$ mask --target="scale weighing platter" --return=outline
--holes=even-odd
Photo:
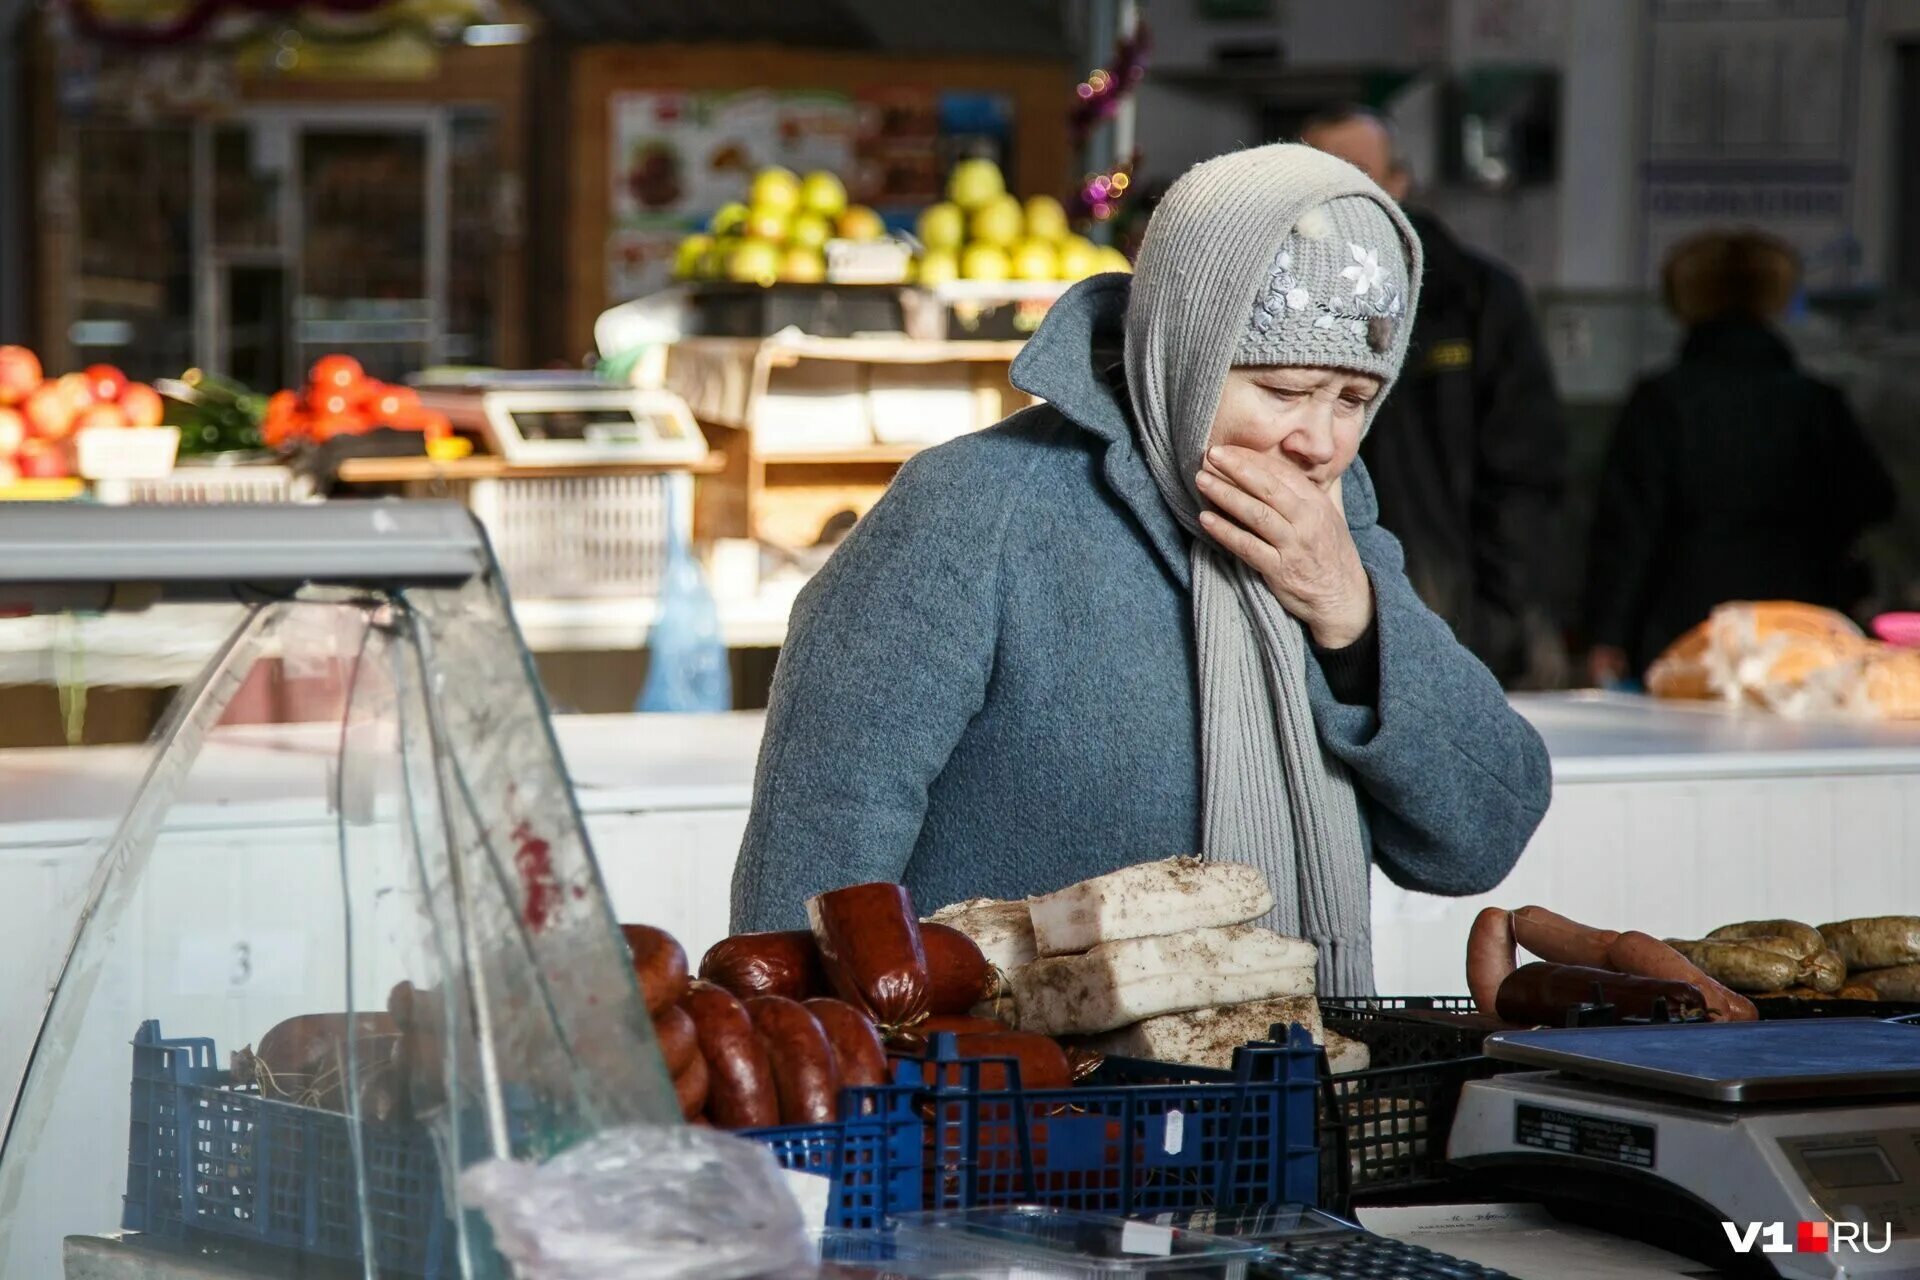
[[[697,462],[707,458],[709,446],[684,399],[668,391],[632,387],[573,371],[488,371],[420,384],[422,405],[446,414],[455,427],[481,436],[490,450],[512,463],[558,465]]]
[[[1920,1027],[1868,1019],[1797,1019],[1776,1021],[1580,1028],[1495,1033],[1487,1038],[1485,1052],[1496,1059],[1564,1071],[1580,1077],[1720,1103],[1761,1103],[1920,1094]]]

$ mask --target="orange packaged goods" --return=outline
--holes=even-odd
[[[826,993],[827,987],[813,933],[802,930],[733,935],[716,944],[702,958],[698,977],[728,990],[741,999],[762,995],[775,995],[799,1002]]]
[[[1654,697],[1682,700],[1708,700],[1718,697],[1710,663],[1711,631],[1710,622],[1703,621],[1672,643],[1647,671],[1645,679],[1647,689]]]
[[[1920,659],[1866,637],[1850,619],[1832,610],[1797,602],[1732,602],[1719,606],[1707,620],[1676,641],[1647,671],[1648,691],[1662,698],[1711,699],[1760,707],[1787,717],[1832,716],[1896,719],[1920,717]]]
[[[1883,719],[1920,719],[1920,651],[1881,645],[1864,661],[1855,691],[1854,710]]]
[[[898,884],[872,883],[835,890],[810,899],[806,907],[828,981],[836,995],[868,1013],[885,1035],[910,1028],[929,1013],[930,975],[921,929],[906,889]]]

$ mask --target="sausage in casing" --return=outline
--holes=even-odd
[[[654,1019],[654,1032],[669,1076],[677,1076],[686,1070],[690,1060],[700,1053],[696,1027],[689,1013],[679,1004],[665,1010]]]
[[[674,938],[663,930],[648,925],[622,925],[621,929],[631,953],[634,967],[648,1012],[653,1016],[679,1002],[686,992],[690,976],[685,952]]]
[[[762,996],[746,1002],[759,1040],[766,1053],[780,1102],[781,1124],[820,1124],[835,1120],[839,1082],[832,1048],[818,1020],[802,1004],[781,997]]]
[[[1495,1011],[1498,991],[1508,975],[1514,972],[1516,960],[1512,913],[1503,908],[1487,907],[1477,915],[1470,930],[1467,945],[1466,975],[1469,989],[1480,1012],[1490,1014]]]
[[[710,1079],[707,1114],[716,1127],[724,1129],[766,1128],[780,1123],[779,1100],[770,1064],[746,1007],[733,995],[715,984],[699,981],[693,983],[684,1003],[698,1034],[701,1055],[708,1064]]]

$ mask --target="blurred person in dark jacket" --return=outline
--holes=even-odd
[[[1666,305],[1687,328],[1676,363],[1638,383],[1622,413],[1606,459],[1592,533],[1588,582],[1589,675],[1598,685],[1639,677],[1670,643],[1726,601],[1784,599],[1848,610],[1866,594],[1869,585],[1853,546],[1865,530],[1892,517],[1897,502],[1892,480],[1836,387],[1802,371],[1775,325],[1798,291],[1799,261],[1789,245],[1761,232],[1716,230],[1676,245],[1662,267]]]
[[[1430,212],[1405,208],[1422,242],[1426,265],[1423,298],[1397,395],[1384,404],[1362,455],[1378,490],[1381,522],[1404,542],[1409,578],[1425,603],[1447,621],[1461,641],[1509,687],[1556,687],[1567,682],[1567,663],[1553,604],[1562,534],[1559,515],[1566,474],[1566,437],[1548,358],[1520,282],[1504,268],[1460,243]],[[1396,156],[1391,131],[1379,115],[1348,105],[1314,115],[1302,128],[1302,141],[1354,163],[1405,207],[1412,177]]]

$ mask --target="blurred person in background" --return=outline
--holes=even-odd
[[[1897,501],[1892,481],[1837,388],[1802,371],[1776,325],[1799,290],[1800,261],[1787,243],[1758,231],[1711,231],[1682,242],[1666,257],[1662,282],[1666,306],[1687,329],[1676,363],[1639,382],[1622,412],[1605,463],[1592,534],[1587,586],[1588,674],[1600,686],[1638,679],[1669,644],[1727,600],[1793,600],[1847,610],[1866,596],[1870,583],[1853,547],[1863,531],[1892,517]]]
[[[1556,559],[1561,537],[1558,513],[1565,484],[1567,438],[1547,356],[1520,282],[1500,265],[1460,244],[1432,214],[1410,206],[1404,210],[1422,242],[1426,264],[1423,297],[1401,386],[1382,410],[1362,456],[1377,486],[1382,523],[1404,542],[1409,578],[1423,599],[1507,687],[1557,687],[1567,683],[1568,663],[1553,610]],[[1302,141],[1355,164],[1405,207],[1412,177],[1396,154],[1392,133],[1381,117],[1363,108],[1344,105],[1313,115],[1302,128]]]

